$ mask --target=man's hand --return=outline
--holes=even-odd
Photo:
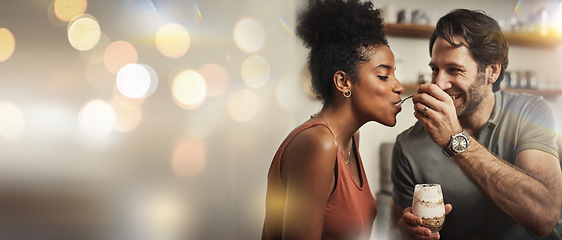
[[[456,109],[452,99],[449,95],[434,84],[427,83],[419,86],[417,93],[413,98],[415,112],[414,115],[420,122],[431,139],[438,145],[442,147],[446,147],[450,140],[450,137],[461,132],[462,128],[456,114]]]
[[[440,239],[440,236],[438,232],[432,233],[430,229],[422,226],[422,218],[415,216],[412,212],[412,208],[408,207],[403,210],[402,215],[399,220],[397,224],[400,230],[400,234],[403,239],[424,239],[422,240],[431,239]],[[452,204],[445,204],[445,213],[447,214],[451,212],[452,208]]]

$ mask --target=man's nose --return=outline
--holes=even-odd
[[[451,88],[451,79],[443,72],[441,71],[434,77],[433,82],[433,83],[443,90],[445,90]]]

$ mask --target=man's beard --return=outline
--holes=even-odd
[[[461,105],[457,108],[457,117],[462,118],[473,114],[477,108],[483,100],[485,95],[486,81],[486,77],[484,73],[478,72],[476,79],[473,84],[469,86],[468,93],[465,103]]]

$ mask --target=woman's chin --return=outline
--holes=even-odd
[[[382,122],[378,122],[386,126],[390,127],[394,127],[396,124],[397,123],[396,118],[393,119],[388,121]]]

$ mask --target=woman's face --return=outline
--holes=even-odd
[[[353,96],[352,97],[353,105],[360,114],[368,121],[373,120],[388,126],[394,126],[396,123],[396,115],[401,111],[401,107],[397,104],[401,99],[400,94],[403,93],[404,89],[400,82],[395,78],[395,59],[393,53],[387,45],[381,45],[374,48],[369,49],[372,58],[368,62],[364,62],[358,66],[358,80],[352,89]]]

